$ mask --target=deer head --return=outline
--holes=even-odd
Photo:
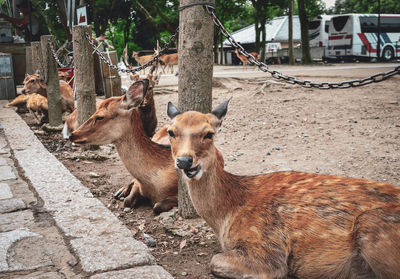
[[[46,89],[47,86],[46,85],[40,77],[40,74],[37,72],[31,75],[26,75],[25,80],[24,78],[23,85],[24,85],[22,91],[23,94],[27,94],[36,93],[43,89]]]
[[[112,97],[107,99],[102,102],[96,112],[84,123],[70,135],[70,140],[79,144],[86,144],[84,143],[99,145],[113,143],[119,140],[125,134],[131,132],[132,126],[131,118],[133,113],[137,113],[137,108],[143,101],[147,91],[149,83],[149,80],[143,79],[132,84],[125,95],[120,97]]]
[[[226,114],[230,99],[217,107],[210,113],[205,114],[193,111],[182,113],[169,101],[167,111],[168,116],[173,120],[168,129],[169,138],[170,138],[172,154],[176,168],[182,169],[188,179],[192,179],[199,180],[211,165],[211,162],[216,159],[216,152],[214,144],[214,136],[223,119]]]

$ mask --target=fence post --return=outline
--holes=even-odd
[[[88,41],[86,34],[90,36],[92,32],[90,26],[80,26],[73,26],[72,32],[74,56],[75,92],[77,100],[78,120],[79,125],[85,122],[96,110],[96,102],[93,61],[94,61],[92,54],[93,50]]]
[[[27,46],[26,49],[26,69],[25,73],[31,74],[33,73],[32,60],[32,50],[31,46]]]
[[[194,110],[206,113],[211,111],[212,103],[212,86],[213,64],[213,39],[214,27],[212,19],[205,9],[200,5],[194,5],[180,10],[179,35],[178,56],[179,72],[178,83],[179,109],[182,111]],[[178,171],[179,182],[178,191],[178,196],[179,212],[183,218],[191,218],[197,216],[196,212],[189,197],[185,183],[181,176],[182,171]],[[198,2],[195,0],[180,0],[180,7]],[[207,1],[213,5],[214,0]]]
[[[43,59],[43,72],[39,75],[46,77],[46,89],[47,93],[48,107],[49,125],[55,127],[62,125],[62,112],[61,97],[60,93],[58,76],[57,65],[52,53],[51,50],[50,44],[54,44],[54,39],[52,35],[42,35],[41,38],[41,47]]]
[[[42,56],[41,45],[39,41],[35,42],[31,42],[32,60],[32,71],[35,72],[38,70],[41,72],[43,72],[42,63]],[[30,74],[32,74],[31,72]]]

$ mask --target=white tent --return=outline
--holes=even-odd
[[[266,25],[266,42],[288,42],[288,16],[280,16],[282,17],[277,17],[272,20],[268,21]],[[250,44],[255,43],[255,28],[254,24],[231,33],[233,38],[240,44]],[[298,16],[293,16],[293,41],[301,41],[300,21]],[[231,45],[227,39],[224,41],[224,45]]]

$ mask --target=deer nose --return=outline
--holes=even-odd
[[[26,92],[26,90],[24,89],[21,91],[24,95]]]
[[[181,169],[190,169],[193,163],[193,158],[190,156],[181,156],[176,159],[176,166]]]
[[[72,133],[69,137],[69,139],[72,143],[74,136]]]

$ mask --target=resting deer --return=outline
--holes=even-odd
[[[238,49],[235,49],[235,53],[237,56],[241,61],[243,65],[243,68],[246,68],[246,65],[251,63],[250,62],[247,58],[245,58],[247,57],[239,53]],[[255,52],[250,52],[250,53],[257,61],[259,58],[259,54]]]
[[[182,113],[169,102],[167,112],[172,120],[169,131],[172,154],[176,167],[182,171],[187,183],[191,199],[196,210],[213,229],[220,242],[223,252],[214,256],[211,261],[211,270],[215,275],[227,278],[350,278],[379,278],[391,279],[400,277],[400,189],[390,185],[367,180],[341,177],[329,175],[295,172],[278,172],[255,176],[239,176],[226,172],[215,154],[214,136],[227,111],[228,101],[207,114],[192,111]]]
[[[26,107],[31,114],[35,117],[38,123],[44,122],[48,122],[48,103],[47,98],[42,96],[42,95],[34,93],[30,94],[22,94],[18,96],[6,106],[11,107],[17,107],[18,112],[21,108]],[[40,120],[38,116],[38,115],[42,116]]]
[[[24,78],[22,93],[25,94],[37,93],[47,98],[47,89],[46,91],[47,86],[41,79],[39,74],[36,73],[31,75],[26,75],[25,80]],[[72,112],[74,109],[74,96],[73,91],[70,85],[66,82],[62,80],[59,80],[59,85],[62,105],[62,109],[65,113],[65,111]]]
[[[163,73],[165,73],[165,69],[168,68],[170,68],[172,75],[173,71],[174,65],[178,65],[178,53],[175,53],[171,54],[161,55],[160,60],[164,66],[162,69]]]
[[[100,145],[113,143],[116,147],[119,155],[122,161],[130,173],[139,183],[135,183],[131,189],[126,190],[130,193],[128,198],[131,202],[129,206],[134,207],[137,200],[143,197],[150,199],[154,205],[153,210],[155,214],[168,210],[177,205],[177,175],[173,163],[169,147],[162,146],[151,141],[143,126],[144,120],[140,115],[140,107],[148,90],[149,80],[145,79],[136,82],[131,85],[126,95],[119,97],[114,97],[104,100],[94,114],[71,135],[71,140],[75,143],[82,144],[86,143]]]

